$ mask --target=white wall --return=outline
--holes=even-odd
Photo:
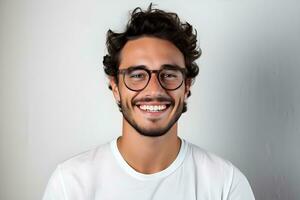
[[[105,52],[105,33],[109,28],[121,31],[126,23],[128,11],[137,6],[146,7],[150,1],[120,1],[112,0],[104,3],[99,0],[80,0],[76,1],[58,0],[31,1],[1,0],[0,5],[0,177],[0,200],[37,200],[41,198],[48,179],[55,166],[68,157],[106,142],[119,135],[121,131],[121,116],[107,87],[107,82],[102,69],[102,57]],[[197,28],[203,55],[198,62],[201,67],[200,74],[193,88],[188,110],[180,121],[180,135],[188,140],[230,160],[242,170],[249,179],[258,200],[299,200],[300,171],[299,149],[300,115],[300,61],[299,57],[300,51],[300,3],[292,0],[283,1],[259,0],[244,1],[236,0],[166,1],[154,1],[161,8],[174,11]]]

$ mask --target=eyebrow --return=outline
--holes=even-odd
[[[172,64],[165,64],[160,67],[163,69],[179,69],[183,67],[178,66],[180,65]]]
[[[185,69],[179,66],[180,65],[173,64],[165,64],[161,65],[160,69]],[[146,65],[134,65],[132,66],[127,67],[129,68],[124,68],[128,70],[139,69],[148,69]]]

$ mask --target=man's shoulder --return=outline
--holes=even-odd
[[[194,144],[188,142],[190,153],[188,158],[189,162],[188,163],[193,166],[193,169],[197,170],[197,175],[200,179],[198,180],[204,180],[208,183],[215,188],[222,188],[223,192],[224,192],[225,196],[229,196],[233,199],[254,199],[252,191],[248,181],[244,174],[234,165],[229,161]]]
[[[67,171],[76,169],[77,170],[83,169],[84,170],[88,169],[97,165],[103,161],[108,159],[106,158],[110,156],[110,147],[109,143],[105,143],[93,148],[73,156],[60,163],[59,166],[62,170]]]
[[[244,174],[234,165],[228,160],[225,159],[198,146],[194,144],[190,143],[189,144],[190,154],[189,158],[190,162],[194,165],[198,172],[198,175],[202,177],[209,177],[210,179],[213,177],[218,177],[218,179],[214,179],[212,180],[216,181],[221,184],[226,183],[229,188],[231,184],[235,182],[242,182],[246,184],[248,184],[248,182]],[[213,182],[216,184],[218,183]]]
[[[195,144],[188,142],[187,141],[189,148],[190,154],[190,158],[195,165],[200,168],[204,170],[213,172],[214,173],[218,172],[223,173],[229,173],[233,171],[235,167],[229,160],[223,158],[216,154],[206,150],[203,148]]]
[[[78,154],[60,163],[53,172],[51,177],[48,183],[47,190],[45,193],[45,199],[49,198],[54,199],[64,199],[66,194],[65,192],[66,190],[71,191],[70,195],[76,194],[76,189],[81,188],[83,184],[87,190],[93,189],[94,179],[95,175],[100,172],[105,173],[109,170],[102,170],[108,168],[109,163],[109,159],[111,159],[110,144],[106,143],[84,152]],[[54,194],[55,198],[52,198]],[[69,199],[74,199],[73,197]]]

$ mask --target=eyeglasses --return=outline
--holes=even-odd
[[[123,79],[124,83],[129,90],[136,91],[140,91],[147,87],[147,86],[150,81],[153,72],[154,73],[155,73],[160,84],[162,88],[166,89],[167,90],[175,90],[179,88],[183,83],[184,80],[186,76],[187,70],[183,68],[177,66],[169,65],[165,65],[163,69],[157,70],[150,70],[145,68],[144,66],[130,67],[126,69],[122,69],[118,70],[118,74],[123,74]]]

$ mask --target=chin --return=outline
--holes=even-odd
[[[132,127],[141,135],[148,137],[159,137],[168,134],[172,128],[176,123],[178,118],[177,119],[175,118],[177,120],[172,120],[167,123],[165,121],[164,125],[159,125],[158,122],[154,123],[151,123],[151,125],[145,126],[143,126],[143,127],[134,122],[135,121],[129,122]]]
[[[167,134],[169,130],[170,129],[166,130],[163,130],[159,129],[161,130],[154,129],[150,130],[152,129],[141,129],[143,130],[138,130],[138,133],[143,136],[150,137],[159,137]]]
[[[156,116],[156,113],[152,113],[145,116],[145,114],[141,115],[134,115],[125,107],[122,108],[123,112],[122,113],[124,118],[130,126],[136,130],[140,135],[148,137],[159,137],[168,134],[173,126],[176,124],[182,113],[182,110],[183,106],[181,107],[176,107],[176,109],[173,108],[175,107],[169,106],[168,108],[162,116]],[[159,112],[158,115],[160,115]]]

